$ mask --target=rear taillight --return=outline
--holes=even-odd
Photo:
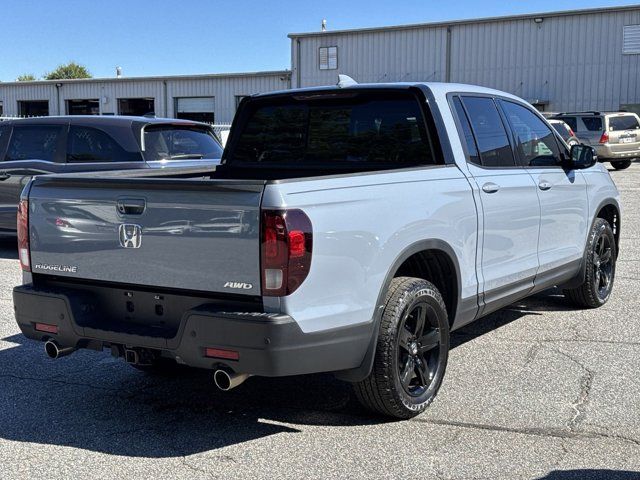
[[[574,137],[575,135],[572,129],[570,128],[569,127],[569,132],[571,137]]]
[[[309,219],[302,210],[294,209],[290,210],[263,210],[262,215],[261,255],[262,273],[262,294],[266,296],[284,296],[293,293],[302,283],[306,278],[310,270],[312,251],[312,227]]]
[[[20,265],[23,271],[31,272],[30,262],[29,241],[29,226],[28,215],[29,207],[28,200],[20,200],[17,215],[17,229],[18,245]]]
[[[604,132],[603,132],[599,140],[600,145],[601,144],[604,144],[609,142],[609,136],[607,131],[606,131]]]

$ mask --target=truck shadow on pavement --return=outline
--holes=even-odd
[[[116,455],[139,457],[177,457],[203,452],[283,433],[292,434],[293,443],[300,426],[359,426],[383,423],[387,420],[365,414],[353,396],[350,386],[327,374],[280,378],[251,378],[231,392],[219,392],[214,385],[211,372],[186,370],[176,376],[156,377],[138,371],[105,353],[84,351],[56,360],[45,358],[43,345],[17,334],[1,340],[10,343],[0,350],[0,438],[14,441],[67,446]],[[538,296],[492,315],[452,335],[452,347],[456,347],[529,314],[542,314],[537,310],[562,308],[562,304],[547,296],[543,299]]]
[[[637,480],[640,476],[640,472],[607,470],[601,469],[581,469],[579,470],[558,470],[550,472],[548,475],[539,478],[538,480]]]

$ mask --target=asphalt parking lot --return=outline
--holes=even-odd
[[[451,479],[640,479],[640,247],[640,162],[625,171],[611,172],[622,194],[624,211],[621,246],[613,298],[602,310],[575,311],[554,291],[518,303],[454,334],[448,371],[440,394],[428,412],[410,421],[388,422],[364,414],[352,397],[349,386],[324,375],[278,379],[252,378],[230,393],[217,392],[210,373],[190,372],[178,377],[154,378],[137,371],[107,354],[83,351],[56,361],[46,359],[42,344],[25,340],[14,323],[11,290],[21,280],[14,242],[0,243],[0,479],[21,478],[380,478],[389,477]]]

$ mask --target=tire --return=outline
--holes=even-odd
[[[585,279],[582,285],[574,289],[569,289],[564,291],[565,296],[574,304],[583,308],[596,308],[605,304],[610,297],[614,283],[617,254],[615,239],[611,226],[605,219],[597,218],[590,233],[586,248],[585,257],[586,264]]]
[[[628,169],[631,165],[631,160],[624,160],[620,161],[612,161],[611,163],[614,169],[619,170]]]
[[[404,277],[397,277],[392,280],[385,299],[385,305],[381,321],[372,371],[366,379],[354,384],[355,395],[363,406],[372,412],[400,419],[411,418],[423,412],[435,398],[444,377],[449,351],[449,325],[447,311],[441,294],[433,284],[423,279]]]

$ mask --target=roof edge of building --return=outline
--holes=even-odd
[[[640,4],[583,9],[579,9],[545,12],[528,13],[500,16],[473,18],[442,21],[374,27],[370,27],[312,32],[292,33],[288,34],[288,38],[292,39],[308,37],[379,32],[425,28],[434,28],[479,23],[487,23],[501,21],[510,21],[526,19],[557,17],[577,15],[582,15],[628,11],[633,10],[640,10]]]
[[[198,74],[186,75],[141,76],[135,77],[107,77],[95,78],[73,79],[49,80],[20,81],[0,82],[0,88],[4,86],[46,85],[84,83],[99,83],[116,82],[139,81],[162,81],[200,79],[235,78],[269,76],[291,76],[291,70],[275,70],[273,71],[241,72],[231,73]]]

